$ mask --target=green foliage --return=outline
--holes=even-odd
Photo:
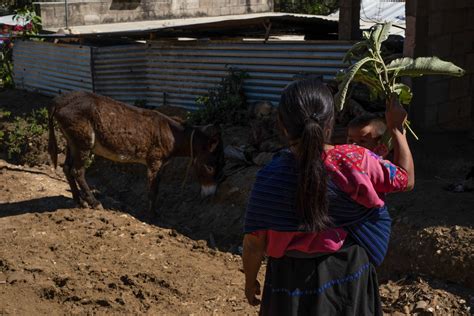
[[[0,109],[0,122],[10,117],[11,113],[10,111],[5,110],[1,108]],[[5,132],[2,130],[0,130],[0,146],[3,142],[3,139],[5,135]]]
[[[20,156],[26,152],[28,147],[42,137],[48,132],[48,112],[46,108],[40,108],[40,109],[32,111],[32,113],[24,118],[20,117],[15,117],[12,128],[8,131],[7,131],[4,143],[9,160],[10,159]]]
[[[376,100],[387,100],[393,93],[397,94],[401,104],[409,105],[413,97],[412,92],[409,87],[400,82],[401,77],[406,76],[413,77],[417,77],[425,75],[438,75],[461,76],[466,72],[452,63],[441,60],[436,57],[422,57],[414,59],[407,57],[393,60],[387,65],[385,60],[382,56],[382,43],[388,39],[391,23],[377,25],[368,32],[364,32],[364,40],[356,44],[349,50],[344,59],[344,60],[352,65],[344,72],[340,73],[336,76],[339,82],[339,90],[335,98],[335,103],[336,107],[340,112],[343,108],[352,83],[359,83],[368,87],[371,92],[371,99]],[[413,133],[407,121],[406,127]],[[352,63],[353,59],[357,62]]]
[[[337,11],[339,7],[339,0],[282,0],[275,0],[275,11],[283,12],[300,13],[309,14],[324,15],[328,15],[333,13]]]
[[[145,99],[137,99],[136,101],[135,99],[134,106],[144,108],[146,108],[147,104],[147,100]]]
[[[13,77],[13,72],[12,53],[12,49],[11,43],[4,43],[0,48],[0,87],[4,87],[8,88],[14,86]]]
[[[202,108],[190,113],[188,119],[190,123],[195,124],[225,123],[236,124],[243,124],[247,116],[247,106],[243,90],[244,79],[249,78],[246,72],[233,68],[228,68],[228,74],[222,80],[218,87],[210,89],[206,95],[197,98],[196,103]]]
[[[21,23],[27,25],[21,29],[23,36],[35,35],[39,33],[41,29],[41,23],[42,25],[41,16],[37,15],[33,8],[26,6],[16,10],[13,19],[18,22],[23,22]]]
[[[387,65],[382,57],[381,47],[383,43],[388,37],[391,26],[391,22],[381,25],[377,25],[369,32],[364,32],[364,40],[356,44],[349,50],[344,59],[351,64],[347,71],[342,74],[338,74],[337,78],[340,82],[338,94],[336,96],[336,106],[338,110],[342,110],[349,90],[350,85],[353,81],[368,86],[377,98],[386,99],[393,93],[397,94],[402,104],[408,105],[413,97],[409,87],[399,82],[401,77],[406,76],[413,77],[417,77],[425,75],[439,75],[462,76],[466,72],[452,63],[441,60],[436,57],[422,57],[414,59],[406,57],[394,60]],[[352,64],[354,59],[358,61]]]

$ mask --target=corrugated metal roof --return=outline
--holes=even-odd
[[[249,23],[265,21],[265,19],[274,20],[288,20],[296,22],[315,22],[319,21],[325,23],[337,23],[337,17],[301,14],[270,12],[262,13],[235,15],[231,15],[212,17],[185,18],[177,19],[158,20],[118,23],[103,24],[97,25],[73,26],[69,28],[70,35],[99,35],[138,34],[156,31],[214,24]],[[44,30],[51,32],[63,32],[58,28],[50,28]]]
[[[3,16],[0,16],[0,25],[5,25],[14,26],[18,25],[23,26],[29,23],[29,21],[24,19],[19,19],[15,20],[14,17],[14,15],[7,15]]]
[[[405,8],[405,2],[390,2],[378,0],[362,0],[361,5],[361,9],[360,16],[361,20],[371,22],[392,22],[396,24],[405,24],[406,19]]]
[[[392,22],[394,26],[392,27],[391,34],[405,36],[406,17],[405,8],[405,2],[399,1],[377,0],[361,0],[360,21],[360,25],[361,29],[368,29],[375,24],[386,22]],[[339,15],[339,11],[329,16],[338,19]]]

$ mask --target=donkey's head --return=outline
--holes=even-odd
[[[198,127],[196,132],[201,135],[200,139],[196,139],[195,151],[194,166],[197,178],[201,186],[201,195],[203,197],[215,194],[219,180],[223,177],[224,159],[224,155],[223,144],[219,127],[215,125],[208,125],[203,127]]]

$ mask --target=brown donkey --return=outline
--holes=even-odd
[[[94,197],[85,179],[85,162],[92,153],[116,162],[145,164],[148,168],[149,200],[149,209],[155,211],[160,177],[160,169],[171,157],[178,156],[190,157],[196,173],[197,178],[201,185],[201,196],[211,195],[215,193],[218,181],[222,174],[224,163],[223,145],[219,128],[213,125],[202,127],[194,127],[186,126],[175,120],[155,111],[130,106],[103,96],[83,91],[67,93],[56,98],[49,118],[49,153],[55,168],[57,164],[57,145],[53,120],[56,120],[67,141],[66,157],[63,170],[71,189],[74,200],[81,206],[86,206],[86,202],[90,207],[97,208],[101,206],[100,202]]]

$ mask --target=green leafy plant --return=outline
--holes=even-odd
[[[300,13],[322,15],[328,15],[335,12],[339,9],[339,0],[301,0],[297,1],[291,0],[292,1],[284,0],[275,0],[275,11],[284,12]]]
[[[19,24],[13,27],[5,25],[1,29],[0,33],[4,39],[0,43],[0,87],[14,87],[13,74],[12,51],[15,39],[18,37],[27,38],[35,35],[39,33],[41,28],[41,17],[36,14],[36,12],[28,7],[24,7],[15,11],[13,19],[15,21]]]
[[[135,99],[134,106],[144,108],[148,107],[147,106],[147,100],[145,99],[137,99],[136,101]]]
[[[32,111],[32,113],[24,118],[20,117],[15,117],[12,127],[6,134],[4,145],[6,146],[6,151],[9,159],[20,156],[26,152],[29,146],[33,143],[40,140],[48,131],[48,112],[46,108],[40,108],[40,109]]]
[[[18,30],[24,36],[35,35],[39,33],[41,29],[42,20],[41,22],[41,16],[37,15],[35,11],[31,8],[27,6],[16,10],[13,19],[18,22],[25,26]]]
[[[5,110],[1,108],[0,109],[0,122],[9,117],[10,117],[11,113],[10,111]],[[0,123],[0,125],[2,128],[0,131],[0,148],[3,143],[3,139],[5,135],[5,133],[3,129],[3,125],[2,127]]]
[[[400,103],[404,105],[409,105],[412,99],[413,94],[410,87],[400,82],[401,77],[419,77],[425,75],[436,75],[461,76],[465,74],[464,70],[450,62],[444,61],[436,57],[420,57],[415,59],[407,57],[395,59],[391,61],[388,61],[382,57],[382,43],[388,39],[391,23],[377,25],[363,35],[364,40],[353,45],[346,55],[344,61],[350,63],[350,67],[345,71],[337,75],[337,78],[340,82],[338,92],[335,97],[335,103],[337,110],[342,111],[352,82],[363,84],[369,88],[371,95],[371,99],[388,100],[390,96],[394,93],[398,96]],[[407,120],[406,127],[417,138],[411,129]]]
[[[248,78],[248,74],[244,71],[233,68],[228,68],[228,72],[227,76],[223,78],[219,85],[215,88],[210,89],[207,94],[196,99],[196,103],[202,107],[198,110],[189,113],[188,119],[190,123],[195,124],[223,123],[240,124],[244,123],[247,112],[247,106],[243,90],[244,79]]]

